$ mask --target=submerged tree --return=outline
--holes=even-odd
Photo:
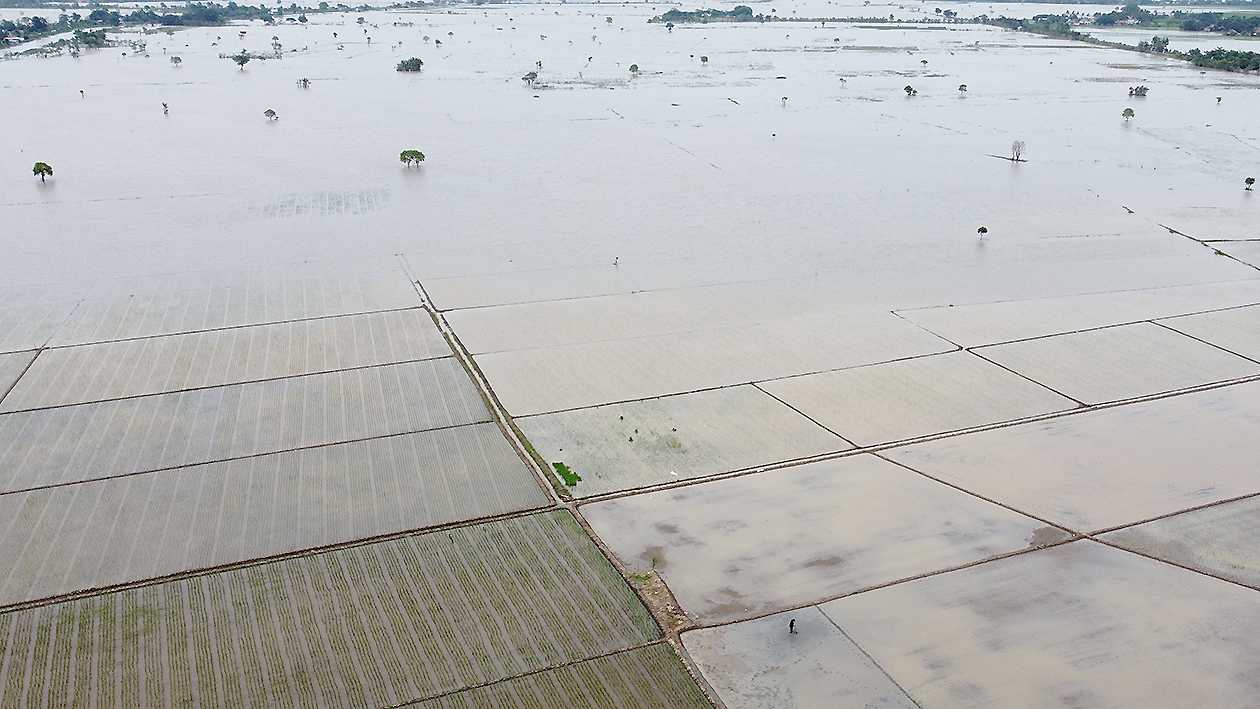
[[[958,87],[958,91],[961,93],[965,93],[969,90],[966,84],[960,84]]]
[[[419,150],[411,149],[401,151],[399,158],[404,165],[409,166],[418,165],[425,160],[425,154]]]
[[[176,55],[175,56],[171,56],[169,60],[172,65],[178,67],[182,62],[182,58]]]
[[[1122,114],[1123,118],[1127,121],[1136,116],[1135,111],[1131,108],[1125,108]]]
[[[1256,180],[1254,177],[1246,177],[1244,183],[1245,181],[1245,190],[1250,191],[1252,190]]]
[[[1016,140],[1011,144],[1011,161],[1020,161],[1025,147],[1024,141]]]
[[[906,85],[903,89],[907,96],[907,97],[916,96],[918,93],[916,89],[909,85]]]
[[[538,73],[535,71],[530,71],[521,77],[522,81],[526,82],[526,85],[532,88],[538,78]]]
[[[979,236],[979,238],[986,238],[988,231],[987,227],[981,226],[977,229],[977,233]]]
[[[269,108],[264,111],[263,114],[268,121],[273,121],[278,120],[278,114],[274,110]]]
[[[241,50],[238,54],[232,55],[231,58],[240,68],[242,72],[245,66],[252,58],[245,50]]]
[[[47,163],[40,161],[36,161],[33,166],[33,175],[40,177],[41,181],[42,182],[46,181],[46,177],[54,175],[52,166]]]
[[[416,57],[412,57],[399,62],[396,67],[396,71],[403,72],[418,72],[422,70],[424,64],[422,60]]]
[[[632,74],[636,75],[640,73],[640,69],[636,62],[636,64],[630,64],[629,70]]]

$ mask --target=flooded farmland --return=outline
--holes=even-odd
[[[751,6],[762,22],[648,22],[665,11],[737,6],[591,3],[414,4],[192,26],[110,26],[103,47],[69,49],[67,32],[0,49],[0,205],[0,706],[693,707],[1246,707],[1254,695],[1260,591],[1260,478],[1254,471],[1260,399],[1260,197],[1245,179],[1260,174],[1260,76],[1201,68],[1176,57],[1012,30],[967,18],[1109,13],[1113,5],[802,1]],[[1258,39],[1171,30],[1173,50],[1249,49]],[[1093,38],[1133,46],[1154,34],[1147,26],[1089,27]],[[0,10],[2,21],[60,12],[34,7]]]

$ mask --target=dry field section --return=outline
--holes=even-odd
[[[462,691],[412,705],[419,709],[553,709],[559,707],[594,709],[703,709],[711,705],[669,646],[662,642],[477,688]]]
[[[489,421],[490,415],[476,388],[455,358],[447,358],[328,373],[0,415],[0,490],[8,492],[117,476],[319,445]]]
[[[21,381],[0,403],[0,413],[99,401],[449,356],[452,352],[424,310],[412,309],[288,322],[168,336],[125,340],[91,345],[45,349]]]
[[[0,606],[399,532],[546,506],[550,499],[495,425],[489,423],[321,447],[0,496]]]
[[[18,352],[6,354],[0,354],[0,400],[4,399],[6,394],[26,369],[35,356],[35,352]]]
[[[556,511],[456,528],[1,614],[0,705],[98,706],[241,705],[259,703],[291,705],[380,707],[420,700],[643,645],[659,638],[659,628],[637,598],[568,512]]]
[[[283,271],[217,275],[198,287],[184,278],[173,280],[128,278],[124,284],[106,281],[85,289],[85,298],[63,287],[26,299],[14,298],[19,304],[0,308],[0,352],[7,352],[93,343],[409,308],[417,306],[417,294],[396,264],[372,263],[334,271],[294,266]]]
[[[1260,650],[1260,597],[1254,591],[1089,541],[1076,541],[748,622],[684,633],[683,642],[711,685],[732,707],[833,707],[835,696],[852,699],[844,706],[909,707],[1123,707],[1251,706],[1260,689],[1254,658]],[[799,634],[788,635],[786,625],[795,617]]]
[[[12,352],[37,349],[44,346],[56,330],[74,310],[76,305],[76,301],[51,301],[0,307],[0,352]]]
[[[396,268],[364,273],[336,272],[334,278],[323,274],[291,275],[292,268],[283,273],[260,274],[221,281],[199,288],[190,288],[185,284],[151,288],[130,296],[87,298],[65,320],[46,344],[53,346],[81,344],[352,314],[413,307],[417,304],[416,294],[405,276]]]

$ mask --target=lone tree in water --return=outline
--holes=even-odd
[[[263,114],[269,121],[273,121],[278,120],[278,114],[274,110],[269,108],[265,110]]]
[[[1122,113],[1122,117],[1127,121],[1136,116],[1135,111],[1131,108],[1126,108]]]
[[[919,92],[910,85],[906,85],[903,89],[907,96],[907,97],[916,96]]]
[[[987,227],[981,226],[977,229],[977,233],[980,239],[986,238],[988,231]]]
[[[46,181],[46,177],[54,175],[52,166],[47,163],[40,161],[36,161],[33,166],[33,175],[40,177],[41,181],[42,182]]]
[[[640,70],[639,66],[637,64],[631,64],[629,68],[630,73],[635,75],[639,74]]]
[[[396,67],[396,70],[400,72],[418,72],[422,70],[424,64],[422,60],[416,57],[412,57],[399,62]]]
[[[399,158],[404,165],[409,166],[418,165],[425,160],[425,154],[418,150],[410,149],[401,151]]]
[[[1020,161],[1026,144],[1018,139],[1011,144],[1011,161]]]
[[[1253,177],[1246,177],[1245,180],[1245,190],[1250,191],[1253,189],[1253,186],[1257,180]]]
[[[526,85],[532,88],[538,78],[538,73],[535,71],[531,71],[521,77],[522,81],[526,82]]]
[[[245,66],[252,58],[245,50],[241,50],[238,54],[232,55],[231,58],[239,67],[242,72]]]
[[[170,63],[174,66],[178,67],[182,62],[182,58],[176,55],[170,57]]]

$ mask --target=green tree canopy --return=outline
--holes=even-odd
[[[40,177],[41,182],[45,181],[47,176],[53,176],[53,167],[47,163],[40,161],[36,161],[33,166],[33,175]]]

